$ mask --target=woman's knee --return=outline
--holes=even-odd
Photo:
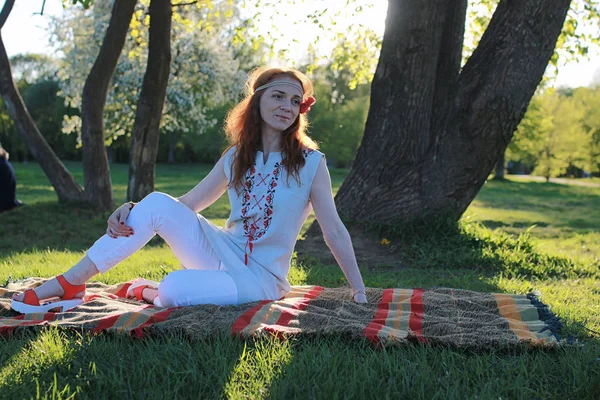
[[[178,201],[177,199],[165,193],[155,191],[149,194],[140,201],[136,206],[159,206],[159,207],[171,204]]]
[[[155,216],[160,216],[164,214],[165,210],[172,210],[174,206],[180,205],[180,202],[175,198],[165,193],[159,192],[152,192],[145,197],[133,208],[132,213],[143,213],[139,215],[141,215],[149,213]]]

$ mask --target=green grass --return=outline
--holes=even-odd
[[[533,243],[537,249],[550,254],[567,256],[576,259],[588,259],[600,261],[600,188],[528,181],[518,177],[511,177],[506,182],[488,181],[482,190],[463,217],[467,221],[479,222],[491,229],[501,228],[504,233],[519,234],[529,229]]]
[[[600,390],[600,346],[597,333],[600,329],[600,243],[597,225],[600,220],[600,189],[512,180],[487,183],[457,228],[427,230],[387,237],[402,248],[405,268],[361,269],[367,286],[375,287],[447,286],[489,292],[526,293],[536,289],[565,323],[562,334],[578,336],[581,344],[552,351],[527,350],[474,352],[416,345],[379,349],[367,343],[327,337],[284,340],[241,340],[227,336],[196,342],[176,336],[138,340],[109,334],[94,335],[50,329],[22,332],[10,340],[0,339],[0,398],[327,398],[579,398],[596,398]],[[28,206],[0,215],[0,282],[31,276],[53,276],[73,264],[104,230],[108,213],[99,215],[87,206],[57,204],[54,194],[37,164],[17,165],[18,195]],[[151,244],[98,279],[109,284],[140,276],[157,280],[178,267],[178,262],[160,240],[153,240]],[[158,166],[156,189],[180,196],[195,185],[210,169],[206,166],[162,166]],[[294,259],[290,277],[293,284],[346,285],[338,266]],[[111,166],[116,202],[125,199],[127,166]],[[229,205],[224,197],[202,214],[222,225],[228,215]],[[347,171],[335,169],[331,174],[336,191]],[[68,167],[81,182],[81,165],[69,162]]]

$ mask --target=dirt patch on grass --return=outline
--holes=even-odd
[[[349,225],[347,228],[352,239],[353,246],[359,267],[368,267],[370,271],[404,268],[408,267],[407,261],[402,256],[402,244],[390,242],[382,244],[382,240],[376,233],[367,231],[357,226]],[[327,265],[337,264],[334,257],[325,242],[320,228],[315,224],[308,231],[304,239],[300,240],[296,243],[295,249],[300,260],[305,260],[316,259],[320,262]]]

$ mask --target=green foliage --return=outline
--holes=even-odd
[[[281,40],[280,33],[282,28],[277,26],[277,20],[288,15],[289,10],[295,13],[293,23],[301,32],[318,29],[319,31],[315,41],[310,40],[306,47],[314,67],[329,62],[331,54],[321,54],[314,49],[328,42],[337,42],[340,38],[352,36],[354,32],[368,33],[361,19],[371,8],[379,7],[382,2],[370,0],[349,0],[336,4],[314,0],[305,0],[300,3],[293,0],[247,0],[248,5],[253,6],[258,10],[254,16],[260,24],[268,26],[268,42],[275,43]],[[569,62],[588,57],[599,49],[600,39],[598,35],[600,28],[600,2],[596,0],[573,0],[567,16],[547,73],[544,78],[544,85],[555,76],[559,68]],[[500,0],[469,0],[465,24],[465,35],[463,45],[463,65],[470,56],[485,32]],[[339,56],[338,63],[346,68],[357,63],[354,53]],[[289,51],[284,49],[281,59],[290,58]],[[381,40],[382,29],[379,34],[373,37],[374,42]],[[367,59],[363,55],[359,56],[363,62]],[[302,8],[312,10],[306,14]],[[346,25],[346,21],[352,21],[351,25]],[[270,9],[268,13],[262,10],[266,8]]]
[[[369,89],[368,85],[362,85],[353,91],[348,91],[344,85],[348,83],[340,80],[332,82],[327,76],[315,77],[315,86],[318,102],[316,106],[312,108],[309,114],[310,122],[310,136],[319,142],[322,151],[326,154],[329,163],[337,167],[348,167],[354,158],[362,137],[369,105]],[[342,95],[345,88],[347,93]],[[316,72],[329,70],[324,69]]]
[[[381,39],[374,31],[367,29],[362,29],[345,35],[338,34],[339,42],[333,50],[331,56],[332,62],[330,68],[340,76],[347,75],[347,85],[348,89],[353,90],[360,84],[368,84],[372,79],[376,67],[378,56],[381,46]]]
[[[81,4],[85,9],[89,8],[94,2],[94,0],[62,0],[63,4],[63,7],[67,7],[66,6],[69,2],[73,5]]]
[[[543,85],[557,74],[559,67],[582,58],[589,58],[590,49],[598,49],[600,44],[598,33],[600,29],[600,3],[596,0],[573,0],[566,18],[547,72],[543,79]],[[465,37],[463,52],[463,65],[477,46],[487,27],[500,0],[470,0],[468,6]]]
[[[24,53],[22,54],[18,54],[10,58],[12,72],[14,80],[22,85],[25,84],[33,84],[33,83],[47,80],[51,80],[55,78],[59,63],[58,60],[50,56],[43,54]]]
[[[339,167],[349,167],[355,156],[359,145],[362,139],[370,101],[370,84],[375,68],[375,62],[381,43],[372,31],[360,31],[352,35],[340,38],[332,53],[330,61],[322,66],[308,66],[314,83],[316,96],[318,103],[311,109],[309,116],[311,137],[319,142],[322,150],[327,156],[329,164]]]
[[[32,54],[19,54],[10,59],[13,69],[13,75],[18,89],[33,120],[43,136],[60,159],[73,159],[78,157],[75,138],[62,135],[61,126],[64,115],[71,115],[76,111],[64,105],[64,100],[59,94],[59,86],[56,77],[58,66],[57,60],[46,55]],[[9,116],[3,101],[0,105],[0,141],[11,155],[11,160],[16,161],[26,160],[31,157],[30,153]]]
[[[240,18],[237,4],[224,0],[174,3],[171,34],[171,47],[172,57],[168,87],[160,126],[161,132],[167,136],[168,150],[164,157],[170,161],[179,159],[173,154],[178,154],[180,161],[198,160],[198,156],[189,158],[189,153],[195,153],[195,142],[221,123],[222,106],[235,100],[242,88],[245,72],[240,69],[242,64],[249,68],[255,59],[261,57],[261,48],[252,48],[248,42],[232,44],[231,37],[251,28],[252,23]],[[122,137],[130,136],[134,122],[139,92],[146,66],[150,24],[148,11],[149,1],[142,1],[136,5],[124,49],[113,78],[104,113],[106,145],[116,144],[113,150],[118,160],[124,153],[126,160],[130,140]],[[64,95],[70,105],[79,109],[83,86],[106,31],[110,15],[110,2],[95,3],[90,9],[73,8],[68,10],[52,22],[53,40],[65,55],[58,75]],[[65,116],[63,127],[65,133],[79,135],[81,127],[80,115]],[[201,161],[211,161],[220,150],[212,146],[200,153]],[[238,62],[236,55],[244,58]]]
[[[580,88],[573,90],[547,90],[537,95],[533,98],[525,115],[508,148],[507,159],[524,163],[534,167],[534,172],[547,178],[565,175],[571,169],[583,170],[589,172],[596,173],[600,172],[600,88]]]

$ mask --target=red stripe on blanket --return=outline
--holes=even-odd
[[[413,291],[413,294],[411,298],[411,312],[409,320],[409,328],[412,332],[412,333],[419,341],[424,342],[428,341],[422,336],[423,310],[424,310],[422,297],[423,295],[423,289],[419,288],[415,288]]]
[[[54,321],[56,318],[56,314],[58,313],[52,312],[47,312],[49,313],[45,313],[43,317],[43,320],[48,321]]]
[[[381,329],[385,324],[389,311],[389,306],[392,300],[393,296],[394,289],[385,289],[383,293],[382,298],[378,306],[378,310],[375,315],[373,319],[369,324],[363,331],[363,336],[373,343],[375,344],[379,343],[379,339],[378,334]]]
[[[236,320],[231,329],[232,334],[235,336],[239,334],[249,325],[252,319],[257,312],[266,304],[271,303],[271,300],[265,300],[258,302],[260,303],[243,314]]]
[[[290,310],[296,310],[301,311],[305,310],[310,302],[311,301],[318,297],[318,295],[325,289],[319,286],[315,286],[314,289],[306,293],[301,300],[296,303],[289,309],[281,309],[281,314],[275,324],[275,327],[266,327],[265,331],[269,332],[277,336],[278,338],[283,339],[283,332],[278,330],[277,327],[281,326],[286,328],[290,322],[298,314]]]
[[[126,298],[127,291],[132,284],[133,283],[129,282],[125,284],[114,294],[119,298]]]
[[[290,308],[293,310],[297,310],[301,311],[305,310],[311,300],[315,299],[325,288],[319,286],[315,286],[315,288],[304,295],[302,300],[299,301]],[[297,314],[284,309],[283,309],[279,318],[276,323],[276,325],[283,326],[287,326],[289,323]]]
[[[112,328],[118,320],[124,313],[117,313],[112,315],[111,315],[101,319],[98,321],[98,325],[94,328],[89,330],[96,333]],[[140,306],[130,312],[137,312],[144,309],[152,306],[148,304]]]
[[[182,307],[175,307],[173,308],[169,308],[165,310],[158,312],[152,316],[145,322],[138,327],[132,330],[132,331],[138,338],[142,338],[146,335],[145,330],[148,327],[154,324],[162,322],[168,319],[171,313],[175,310]]]
[[[24,319],[29,314],[22,314],[10,319],[16,321],[22,321],[16,324],[9,326],[4,326],[0,327],[0,336],[10,337],[12,334],[14,329],[18,327],[30,326],[39,325],[44,325],[45,322],[51,322],[56,320],[56,313],[52,312],[48,312],[43,314],[41,319]]]
[[[10,338],[13,333],[14,329],[21,327],[30,326],[40,325],[44,322],[48,322],[49,321],[39,320],[32,320],[30,321],[24,321],[17,325],[0,327],[0,336],[2,336],[6,338]]]

